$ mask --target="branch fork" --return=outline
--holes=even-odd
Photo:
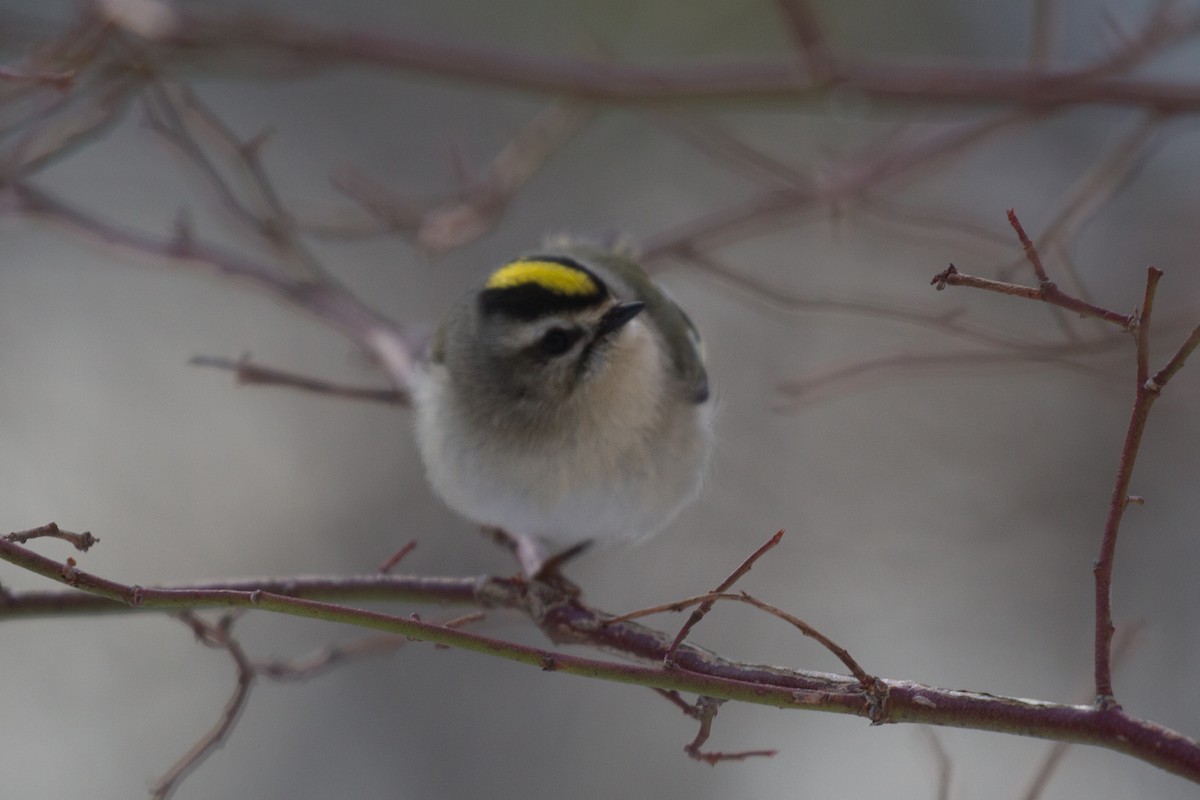
[[[1035,246],[1024,230],[1014,211],[1009,209],[1008,218],[1021,243],[1026,257],[1039,281],[1038,288],[1029,287],[961,274],[953,264],[933,277],[931,284],[939,291],[948,286],[966,286],[1045,302],[1114,324],[1133,334],[1136,348],[1136,372],[1135,395],[1104,527],[1099,555],[1094,564],[1095,604],[1094,654],[1095,706],[1099,711],[1119,709],[1114,693],[1112,679],[1112,640],[1115,629],[1112,616],[1111,591],[1117,538],[1124,513],[1129,505],[1144,502],[1140,495],[1135,502],[1129,491],[1134,467],[1152,404],[1161,394],[1162,390],[1200,343],[1200,324],[1196,327],[1165,366],[1151,377],[1149,362],[1150,327],[1156,291],[1164,272],[1152,266],[1148,268],[1142,303],[1134,312],[1124,315],[1092,304],[1063,292],[1050,280]]]

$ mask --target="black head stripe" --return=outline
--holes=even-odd
[[[480,295],[480,308],[483,314],[501,314],[521,320],[531,320],[546,315],[596,306],[609,297],[609,289],[599,277],[574,260],[563,256],[531,255],[510,263],[495,272]],[[583,274],[573,279],[569,275],[555,274],[565,269]]]

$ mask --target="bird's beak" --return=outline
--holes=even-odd
[[[612,334],[617,331],[639,314],[645,307],[645,303],[638,301],[617,304],[607,311],[601,319],[596,332],[596,339]]]

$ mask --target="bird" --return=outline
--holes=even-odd
[[[532,575],[550,560],[551,550],[643,540],[661,531],[702,489],[713,446],[713,404],[702,342],[689,316],[642,270],[630,248],[557,240],[503,263],[451,305],[417,361],[413,395],[416,441],[430,487],[449,507],[471,521],[514,538],[523,568]]]

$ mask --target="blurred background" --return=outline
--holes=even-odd
[[[1028,301],[928,284],[951,261],[965,272],[1034,284],[1004,213],[1014,207],[1062,288],[1124,313],[1141,301],[1147,264],[1164,269],[1152,346],[1161,366],[1198,319],[1197,120],[1116,104],[1025,110],[1010,102],[933,104],[916,97],[885,100],[852,87],[775,100],[564,106],[553,96],[413,70],[289,57],[241,45],[168,53],[153,42],[164,6],[127,0],[104,5],[156,74],[119,109],[100,102],[112,76],[84,71],[72,92],[88,135],[56,122],[31,143],[21,120],[53,113],[57,89],[1,84],[6,171],[101,220],[169,242],[184,213],[193,236],[289,269],[229,211],[203,172],[161,129],[185,88],[240,141],[270,132],[258,155],[305,246],[356,296],[391,319],[420,326],[497,264],[550,234],[629,235],[705,336],[719,408],[717,456],[705,495],[653,542],[589,553],[568,570],[593,606],[617,613],[706,591],[780,527],[785,540],[738,585],[822,629],[880,676],[1067,703],[1091,699],[1092,571],[1132,397],[1133,349],[1129,337]],[[419,542],[401,569],[429,575],[512,574],[512,562],[427,490],[404,409],[234,384],[229,373],[187,365],[193,355],[238,358],[353,385],[386,385],[359,346],[317,319],[246,285],[98,243],[0,197],[0,528],[11,532],[51,521],[101,537],[85,556],[49,541],[36,549],[111,579],[150,586],[260,576],[368,574],[407,540]],[[179,787],[177,798],[459,797],[934,798],[939,791],[937,751],[920,729],[828,715],[724,705],[708,746],[724,750],[778,748],[778,757],[707,767],[682,754],[696,724],[646,690],[551,674],[481,656],[414,645],[393,655],[354,662],[303,684],[259,682],[230,740]],[[178,620],[144,615],[5,621],[0,629],[0,768],[6,797],[137,797],[216,721],[236,679],[228,654],[202,647]],[[270,30],[282,20],[537,58],[577,58],[657,66],[801,61],[783,4],[698,2],[273,2],[180,4],[233,30]],[[812,2],[830,49],[852,63],[972,65],[976,69],[1080,68],[1125,52],[1110,74],[1193,84],[1200,58],[1192,3],[1159,18],[1152,3],[1044,2],[987,4]],[[1197,363],[1188,366],[1154,409],[1131,491],[1147,499],[1125,517],[1113,591],[1118,627],[1140,631],[1115,679],[1126,710],[1193,736],[1200,733],[1200,698],[1188,688],[1200,661]],[[1050,744],[972,731],[936,730],[953,771],[949,798],[1022,798]],[[835,672],[841,664],[776,620],[743,607],[717,607],[691,639],[732,659]],[[1040,796],[1194,798],[1196,786],[1111,751],[1075,747]],[[0,63],[19,70],[78,25],[84,5],[0,1]],[[360,634],[326,625],[252,613],[236,626],[252,656],[296,658]],[[438,227],[517,140],[544,125],[555,131],[536,158],[517,161],[532,174],[462,229]],[[523,617],[497,611],[478,630],[545,646]],[[0,564],[5,589],[47,588],[46,581]],[[30,161],[41,140],[63,145],[45,164]],[[456,610],[399,608],[431,618]],[[680,618],[650,620],[674,631]]]

